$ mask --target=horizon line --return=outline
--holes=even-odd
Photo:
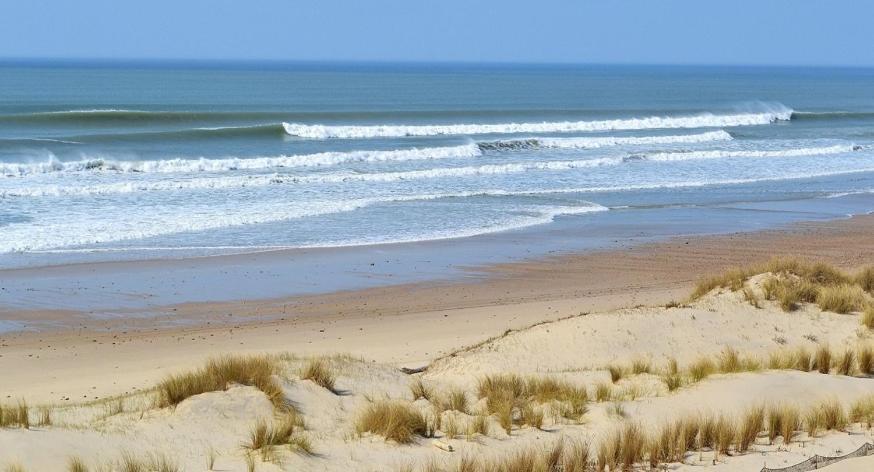
[[[364,59],[307,59],[227,58],[159,58],[155,57],[141,58],[99,57],[0,57],[0,66],[17,65],[82,65],[105,66],[142,65],[167,65],[201,67],[224,65],[271,65],[275,66],[308,65],[332,65],[337,66],[348,65],[371,66],[450,66],[491,67],[526,66],[555,67],[700,67],[708,68],[729,67],[764,68],[856,69],[874,69],[874,65],[822,64],[723,63],[669,62],[589,62],[567,61],[499,61],[454,60]]]

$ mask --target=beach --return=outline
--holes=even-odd
[[[3,64],[0,86],[16,98],[0,103],[0,466],[12,471],[264,470],[460,471],[708,469],[757,471],[868,450],[874,418],[874,215],[874,100],[869,69],[805,69],[782,67],[472,65],[308,64],[150,68]],[[871,467],[870,456],[831,465],[831,471]]]
[[[153,318],[96,320],[72,313],[23,313],[22,318],[59,320],[56,330],[2,334],[0,368],[12,382],[3,384],[6,399],[26,398],[29,403],[58,405],[91,404],[121,395],[123,399],[147,391],[169,374],[189,370],[220,354],[288,354],[301,357],[344,354],[352,357],[337,359],[341,384],[355,396],[374,387],[371,375],[388,375],[402,386],[408,382],[399,368],[426,369],[424,378],[464,385],[488,373],[511,372],[521,375],[601,366],[641,358],[657,360],[672,356],[685,364],[698,355],[728,346],[745,353],[765,353],[779,346],[759,323],[773,323],[790,346],[803,342],[802,333],[827,335],[836,346],[855,336],[856,317],[841,315],[766,314],[734,301],[722,301],[717,319],[704,319],[714,313],[701,306],[692,309],[708,327],[682,328],[678,317],[670,330],[646,339],[657,332],[649,318],[667,310],[661,306],[685,300],[698,278],[779,255],[794,255],[831,263],[846,269],[857,269],[872,259],[874,243],[869,237],[874,218],[865,216],[836,221],[799,224],[781,230],[675,239],[616,250],[556,256],[533,261],[476,268],[474,280],[410,284],[281,299],[182,304],[163,308],[185,322],[176,327],[154,322]],[[830,391],[849,401],[871,391],[863,379],[831,385],[813,374],[768,374],[740,374],[710,381],[675,398],[652,392],[660,402],[710,405],[715,397],[706,388],[739,392],[760,389],[755,398],[776,398],[807,388],[811,402]],[[386,467],[397,467],[405,460],[425,457],[430,448],[375,445],[374,453]],[[566,329],[549,334],[551,325],[577,323],[605,333],[577,347]],[[627,399],[625,408],[638,409],[640,417],[658,421],[660,405]],[[320,462],[302,457],[301,468],[350,467],[330,452]],[[0,434],[0,444],[27,444],[11,429]],[[719,405],[744,405],[746,394],[725,394]],[[592,385],[603,374],[582,372],[577,380]],[[232,389],[226,408],[235,408],[236,395],[257,395]],[[200,451],[181,454],[185,463],[199,462]],[[726,462],[737,467],[757,463],[746,455],[741,462]],[[507,445],[502,439],[488,448],[494,453]],[[541,443],[525,432],[523,445]],[[734,327],[726,330],[719,318],[727,316]],[[151,420],[159,432],[163,416]],[[811,325],[788,319],[803,316]],[[204,444],[212,440],[192,432]],[[373,464],[361,470],[381,469]]]

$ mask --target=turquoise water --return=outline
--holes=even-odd
[[[856,69],[402,65],[216,65],[186,68],[156,64],[98,65],[5,64],[0,71],[0,268],[77,261],[218,254],[280,248],[331,247],[518,234],[522,231],[568,228],[608,239],[618,219],[645,229],[661,222],[667,209],[708,218],[699,225],[718,231],[762,227],[799,219],[864,212],[874,209],[874,70]],[[734,218],[739,208],[756,217]]]

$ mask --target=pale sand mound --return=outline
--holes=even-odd
[[[514,332],[480,346],[438,360],[428,370],[427,377],[450,375],[468,377],[499,372],[540,373],[602,368],[614,362],[627,362],[640,357],[661,363],[672,357],[683,363],[707,353],[716,353],[729,346],[743,353],[766,353],[784,346],[806,346],[812,350],[819,343],[841,346],[868,336],[860,327],[857,316],[823,312],[811,304],[791,313],[785,313],[773,302],[761,301],[762,308],[757,308],[744,301],[741,293],[724,291],[683,308],[644,307],[605,313],[587,314]],[[762,279],[757,276],[751,283],[756,284]]]
[[[683,416],[709,412],[735,417],[755,404],[771,405],[789,401],[805,410],[825,399],[836,399],[848,408],[852,402],[874,393],[874,383],[867,377],[784,370],[771,370],[713,375],[670,392],[659,375],[668,357],[679,359],[681,368],[701,355],[715,356],[726,347],[734,347],[742,356],[759,355],[767,365],[767,354],[781,347],[807,346],[812,352],[817,342],[831,344],[837,353],[870,337],[859,325],[858,315],[827,314],[811,306],[786,314],[768,301],[758,310],[736,293],[720,293],[683,308],[640,308],[580,316],[515,332],[435,362],[424,374],[409,376],[390,366],[342,356],[325,359],[337,378],[332,392],[299,375],[307,360],[289,357],[278,360],[281,373],[278,379],[285,395],[302,415],[307,429],[301,434],[312,442],[312,455],[284,446],[273,453],[273,462],[262,462],[259,451],[253,457],[259,471],[298,470],[356,471],[402,470],[411,465],[416,470],[430,463],[450,470],[463,457],[504,457],[534,445],[549,446],[561,438],[580,438],[597,444],[606,433],[621,424],[638,422],[648,429]],[[17,462],[30,471],[65,470],[68,458],[76,454],[93,467],[116,460],[124,450],[140,454],[161,453],[174,459],[182,470],[205,471],[209,449],[216,452],[215,470],[247,471],[244,448],[254,424],[277,414],[265,395],[253,387],[233,386],[225,391],[194,395],[173,408],[155,409],[149,392],[123,398],[122,412],[112,411],[112,402],[53,409],[51,426],[34,426],[31,430],[0,428],[0,467]],[[514,425],[510,436],[502,429],[495,415],[488,417],[489,435],[474,434],[468,441],[464,433],[476,416],[453,411],[435,412],[434,404],[452,388],[463,388],[470,413],[484,412],[486,400],[478,398],[476,382],[488,373],[512,373],[559,378],[588,387],[590,402],[582,423],[559,417],[548,403],[537,406],[545,413],[542,430],[525,425]],[[410,445],[399,445],[372,434],[357,435],[354,423],[364,408],[381,399],[413,400],[409,384],[418,377],[433,393],[432,402],[420,398],[411,404],[431,418],[438,413],[443,421],[436,435],[455,452],[440,451],[428,438],[418,437]],[[765,464],[772,467],[795,464],[814,454],[829,455],[846,454],[872,438],[870,430],[855,424],[853,434],[831,431],[805,443],[792,442],[788,447],[759,441],[750,453],[720,457],[716,470],[758,470]],[[712,453],[688,453],[683,464],[672,464],[673,470],[701,470],[697,464],[713,463]],[[651,374],[632,375],[627,365],[638,358],[652,359]],[[627,367],[623,378],[613,384],[603,367],[614,362]],[[598,383],[610,389],[611,401],[594,402]],[[870,461],[857,460],[845,464],[863,471]],[[454,440],[447,437],[452,423],[461,431]]]

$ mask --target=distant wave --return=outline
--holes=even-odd
[[[49,124],[47,123],[60,123],[73,124],[78,123],[101,124],[116,124],[120,122],[135,123],[171,123],[200,122],[216,120],[227,121],[235,120],[284,119],[288,114],[279,112],[235,111],[154,111],[130,109],[97,108],[93,109],[78,109],[9,114],[0,114],[0,121],[5,122]]]
[[[303,155],[286,155],[271,157],[201,159],[168,159],[164,160],[122,161],[99,158],[65,162],[52,158],[45,162],[31,163],[0,163],[0,175],[18,176],[56,172],[105,171],[159,173],[192,172],[216,172],[236,170],[257,170],[290,167],[312,167],[331,166],[345,163],[362,162],[374,163],[379,162],[442,159],[477,157],[482,153],[475,144],[457,146],[387,150],[365,150],[342,152],[326,152]]]
[[[532,138],[481,142],[477,144],[480,149],[485,151],[494,150],[512,150],[550,148],[579,149],[597,149],[603,147],[630,145],[674,144],[689,143],[696,143],[731,140],[732,136],[723,130],[694,134],[682,135],[632,137],[584,137],[562,138]]]
[[[381,125],[343,126],[290,123],[283,123],[285,131],[290,135],[304,138],[319,139],[339,138],[354,139],[382,137],[500,134],[577,132],[623,130],[723,127],[763,125],[791,118],[792,110],[784,107],[779,110],[756,113],[746,113],[715,115],[710,113],[688,116],[659,116],[640,118],[587,121],[576,121],[529,123],[477,124],[424,125]]]
[[[701,151],[668,152],[650,153],[628,156],[626,160],[641,160],[662,162],[707,159],[738,158],[769,158],[813,156],[847,153],[862,150],[861,146],[855,145],[832,145],[834,146],[772,150],[723,150]]]

